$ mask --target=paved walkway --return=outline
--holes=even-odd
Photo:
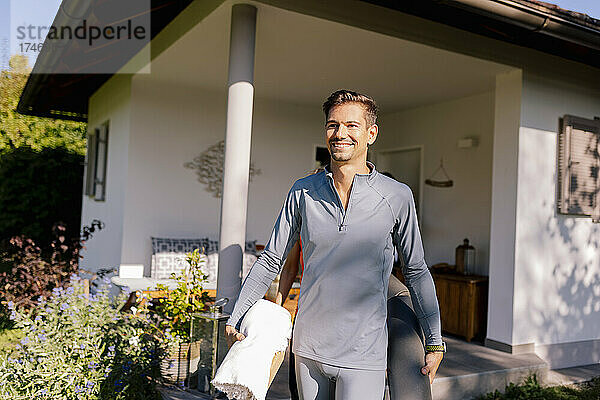
[[[515,355],[485,347],[477,343],[471,343],[450,337],[444,337],[448,347],[448,352],[444,358],[432,387],[433,400],[460,399],[465,399],[497,390],[502,390],[511,382],[519,382],[532,373],[536,373],[542,382],[545,378],[548,370],[547,364],[543,360],[533,353]]]
[[[576,384],[589,381],[595,377],[600,377],[600,363],[591,365],[579,367],[566,368],[562,369],[550,370],[545,383],[551,386],[570,384]]]
[[[555,385],[586,382],[596,376],[600,376],[600,363],[590,366],[570,368],[558,370],[548,370],[546,363],[534,353],[514,355],[488,348],[478,343],[469,343],[462,340],[450,337],[444,337],[449,349],[441,365],[432,389],[434,400],[465,399],[497,389],[503,390],[509,382],[519,382],[531,373],[537,373],[543,382],[550,385]],[[288,386],[288,353],[267,395],[267,400],[286,400],[290,398]]]
[[[432,389],[434,400],[451,400],[468,399],[474,396],[498,389],[502,390],[510,382],[518,382],[533,372],[537,373],[541,381],[549,385],[557,385],[579,383],[591,380],[594,376],[600,376],[600,364],[555,370],[548,370],[547,365],[534,353],[514,355],[491,349],[476,343],[470,343],[449,337],[445,337],[449,350],[442,363]],[[289,352],[287,353],[283,363],[267,395],[267,400],[285,400],[290,399],[288,384]],[[163,394],[166,400],[197,400],[203,398],[186,392],[174,391],[165,391]]]

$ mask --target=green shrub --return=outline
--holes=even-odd
[[[7,149],[0,152],[0,219],[0,251],[8,246],[8,240],[15,236],[23,235],[33,240],[43,249],[52,241],[52,227],[59,220],[71,230],[66,232],[67,237],[77,236],[79,232],[81,213],[84,156],[63,148],[45,148],[37,150],[27,146]]]
[[[7,355],[14,351],[15,347],[19,342],[19,340],[23,337],[22,332],[20,329],[5,328],[5,329],[0,328],[0,355],[5,354]],[[8,313],[7,315],[6,315],[8,320]]]
[[[13,322],[9,319],[9,313],[4,304],[0,301],[0,333],[1,333],[6,330],[10,330],[13,326]],[[0,297],[1,299],[1,294]]]
[[[600,377],[594,379],[590,382],[582,385],[571,386],[544,387],[539,384],[535,375],[526,378],[523,383],[519,384],[510,383],[506,388],[504,394],[498,391],[479,397],[478,400],[596,400],[600,399]]]
[[[78,273],[78,266],[81,250],[95,231],[103,228],[103,223],[95,219],[90,226],[84,226],[81,235],[69,239],[66,235],[67,229],[64,225],[56,224],[51,231],[55,239],[49,245],[45,255],[43,249],[37,246],[33,240],[23,237],[13,237],[10,241],[10,250],[0,256],[0,260],[8,266],[4,272],[0,271],[0,321],[0,325],[6,325],[3,317],[4,305],[10,301],[18,308],[30,308],[36,306],[38,297],[48,297],[56,287],[64,287],[69,284],[69,276]]]
[[[151,316],[143,310],[137,314],[119,312],[117,306],[124,298],[117,302],[109,296],[107,287],[103,286],[96,294],[86,295],[82,283],[74,276],[71,287],[55,288],[53,294],[47,299],[40,298],[37,306],[29,311],[17,309],[10,302],[11,316],[24,336],[10,355],[0,355],[0,399],[46,399],[161,399],[154,386],[160,379],[160,364],[168,344],[167,337],[160,330]]]

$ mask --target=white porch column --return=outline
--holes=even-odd
[[[224,311],[231,312],[241,286],[241,270],[245,238],[251,141],[251,136],[254,88],[253,84],[256,17],[257,9],[253,6],[245,4],[237,4],[232,7],[229,61],[227,121],[226,128],[224,170],[221,209],[218,274],[217,285],[217,298],[226,297],[230,300]]]
[[[534,351],[530,346],[515,346],[514,339],[515,291],[515,249],[518,244],[516,240],[519,137],[521,114],[522,70],[513,70],[496,77],[495,102],[495,114],[493,154],[492,189],[490,239],[488,317],[486,346],[512,353],[522,351]]]

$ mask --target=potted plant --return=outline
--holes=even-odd
[[[165,285],[157,284],[157,289],[162,293],[155,305],[155,310],[160,318],[160,323],[165,333],[172,338],[170,349],[170,354],[163,363],[162,370],[164,378],[174,383],[182,384],[189,373],[194,373],[196,363],[192,362],[199,358],[201,340],[192,341],[190,335],[190,329],[192,314],[207,310],[207,304],[211,299],[203,287],[208,277],[204,272],[207,262],[207,256],[197,249],[192,252],[186,254],[186,260],[187,266],[178,274],[172,274],[170,278],[175,281],[175,288],[170,288]]]

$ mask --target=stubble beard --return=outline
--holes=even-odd
[[[354,146],[351,146],[353,147],[347,149],[347,151],[340,151],[332,149],[332,147],[333,143],[330,143],[329,148],[328,147],[332,160],[338,162],[343,162],[351,160],[353,156],[354,152]]]
[[[336,161],[337,162],[342,162],[349,161],[351,158],[351,154],[343,153],[338,153],[330,152],[332,160]]]

